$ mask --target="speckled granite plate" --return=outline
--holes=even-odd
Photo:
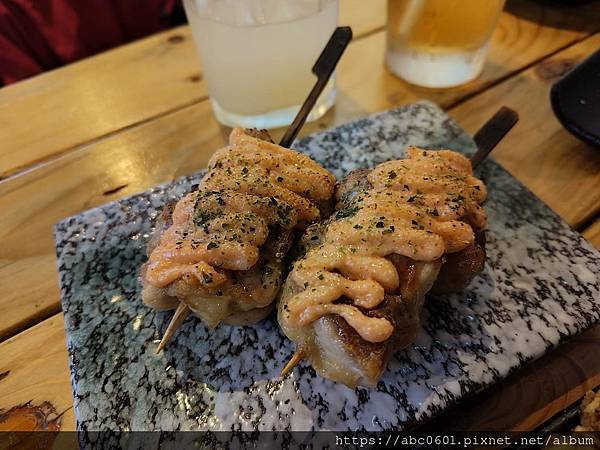
[[[597,322],[600,317],[600,254],[522,185],[490,159],[478,171],[488,185],[489,199],[485,207],[489,215],[488,260],[484,271],[462,294],[427,300],[422,330],[413,346],[396,354],[376,389],[351,389],[318,377],[308,365],[302,364],[283,382],[276,375],[294,351],[291,343],[280,333],[273,317],[246,329],[221,326],[210,334],[198,319],[189,317],[164,353],[157,356],[153,351],[172,314],[156,312],[142,305],[136,280],[154,218],[167,200],[180,198],[201,177],[201,173],[77,215],[56,224],[55,237],[78,427],[83,430],[339,430],[404,428],[427,420],[467,395],[491,384]],[[436,106],[424,102],[392,110],[303,139],[295,144],[340,177],[353,168],[370,166],[389,159],[402,157],[407,143],[432,148],[444,147],[471,153],[474,149],[473,141]]]

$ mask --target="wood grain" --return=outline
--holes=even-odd
[[[195,51],[189,27],[182,26],[106,52],[70,65],[0,89],[0,178],[65,152],[80,145],[180,108],[206,99],[206,89],[202,76],[202,70]],[[382,28],[385,23],[385,0],[340,0],[340,23],[352,25],[356,38]]]
[[[483,431],[525,431],[534,429],[581,398],[585,392],[600,385],[600,360],[597,356],[600,351],[600,325],[576,337],[487,390],[467,400],[425,426],[428,429],[440,431],[445,430]]]
[[[206,93],[187,27],[180,27],[118,48],[53,71],[45,73],[23,82],[10,85],[0,90],[0,149],[0,176],[6,176],[34,163],[41,161],[101,136],[127,127],[172,110],[184,104],[189,104],[206,98]]]
[[[591,225],[584,230],[583,235],[585,238],[597,248],[600,249],[600,218]]]
[[[113,50],[0,90],[0,163],[0,177],[13,174],[33,164],[44,161],[89,142],[205,99],[206,93],[199,63],[194,50],[189,28],[181,27]],[[366,39],[354,53],[352,63],[345,63],[344,78],[347,89],[340,94],[335,111],[308,129],[312,130],[360,117],[368,112],[387,108],[423,97],[429,98],[448,106],[469,96],[555,51],[583,38],[600,27],[597,20],[600,9],[598,2],[576,8],[562,8],[523,1],[510,1],[495,33],[489,60],[482,76],[473,83],[450,90],[427,90],[403,83],[387,72],[383,64],[385,33],[381,31]],[[381,28],[385,21],[385,0],[342,0],[340,8],[340,23],[353,25],[356,36],[368,35]]]
[[[0,270],[3,280],[0,284],[0,297],[2,301],[2,313],[0,317],[0,341],[26,328],[32,324],[40,321],[60,311],[60,303],[56,301],[58,297],[58,290],[56,268],[56,259],[53,253],[47,253],[43,255],[8,259],[8,255],[3,255],[0,260]]]
[[[215,122],[208,102],[200,102],[82,147],[36,169],[0,182],[0,207],[4,213],[0,222],[0,239],[5,243],[0,249],[0,295],[0,306],[7,312],[0,317],[0,337],[9,336],[58,310],[59,300],[55,277],[46,279],[39,287],[16,290],[27,286],[42,273],[49,274],[54,270],[52,225],[62,218],[192,172],[204,166],[213,151],[225,142],[228,130]],[[563,68],[562,61],[568,60],[572,63],[599,45],[599,36],[594,36],[564,51],[467,102],[451,113],[472,132],[503,103],[521,112],[522,120],[495,153],[498,159],[573,225],[577,225],[598,206],[598,154],[566,133],[553,118],[547,98],[547,91],[556,71],[553,67]],[[403,84],[392,76],[373,91],[369,90],[369,76],[358,77],[356,67],[373,64],[371,46],[382,34],[376,34],[351,44],[346,57],[342,60],[339,75],[340,98],[337,107],[322,120],[306,128],[302,134],[362,116],[369,112],[390,106],[383,93],[395,89],[388,83]],[[406,91],[403,102],[416,99],[410,91]],[[382,104],[373,103],[373,96],[379,96]],[[542,167],[546,176],[538,179]]]
[[[142,191],[151,186],[197,170],[205,166],[212,152],[223,143],[225,136],[214,120],[208,102],[200,104],[100,141],[91,146],[81,149],[18,177],[0,182],[0,210],[4,210],[0,222],[0,304],[3,312],[0,316],[0,337],[5,338],[58,311],[59,301],[52,229],[53,225],[62,218],[127,195]]]
[[[450,113],[467,131],[474,132],[491,116],[500,105],[505,105],[519,112],[520,120],[514,128],[493,152],[492,156],[559,214],[563,219],[576,228],[600,210],[600,152],[575,138],[563,128],[552,112],[549,99],[549,92],[552,85],[563,74],[600,46],[600,33],[547,59],[524,72],[460,105]]]
[[[9,410],[13,407],[26,404],[30,402],[32,406],[38,406],[47,401],[56,411],[56,415],[59,416],[60,429],[69,431],[75,429],[75,423],[66,348],[62,314],[56,314],[50,318],[6,341],[0,344],[0,410],[0,414]]]

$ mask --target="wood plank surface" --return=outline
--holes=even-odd
[[[506,138],[494,149],[493,157],[575,228],[579,227],[600,210],[600,151],[580,141],[565,130],[552,113],[549,98],[550,87],[565,72],[600,47],[600,33],[551,57],[522,73],[460,105],[450,113],[469,132],[476,131],[501,104],[519,111],[520,121]]]
[[[120,47],[6,87],[0,91],[0,179],[87,142],[207,98],[199,61],[194,48],[189,27],[182,26]],[[352,26],[356,38],[382,28],[385,23],[385,0],[341,0],[339,22]]]
[[[600,218],[593,223],[593,224],[586,228],[582,235],[597,248],[600,249]]]
[[[487,390],[459,404],[460,414],[453,408],[424,427],[438,431],[448,430],[483,431],[523,431],[533,429],[576,401],[588,390],[600,386],[600,359],[596,357],[600,349],[600,327],[596,327],[560,346],[555,350]],[[0,344],[0,374],[6,374],[0,381],[0,413],[30,401],[34,404],[51,403],[59,412],[66,411],[61,424],[62,430],[73,430],[74,424],[62,314],[57,315]]]
[[[3,312],[0,316],[0,339],[11,335],[59,310],[59,300],[52,228],[59,220],[83,210],[144,190],[149,187],[195,171],[205,166],[212,152],[223,144],[225,133],[214,120],[208,102],[199,104],[116,135],[74,152],[20,176],[0,182],[0,210],[4,210],[0,220],[0,304]]]
[[[430,423],[426,427],[432,430],[497,431],[525,431],[534,429],[577,401],[588,391],[600,386],[600,360],[597,356],[600,351],[600,325],[576,337],[487,390],[461,403]]]
[[[7,176],[29,165],[46,159],[88,141],[172,110],[184,104],[189,104],[206,98],[205,88],[187,27],[179,27],[89,58],[57,70],[50,71],[25,81],[8,86],[0,90],[0,157],[0,176]]]
[[[48,279],[39,287],[17,291],[18,286],[31,286],[30,280],[42,273],[49,274],[54,270],[52,225],[62,218],[197,170],[204,166],[213,151],[225,142],[228,130],[215,122],[207,102],[201,102],[85,146],[36,169],[0,182],[0,207],[4,213],[0,219],[0,240],[6,242],[0,249],[0,306],[7,312],[0,317],[0,337],[7,337],[59,309],[59,299],[56,278]],[[496,152],[494,156],[545,201],[557,210],[572,225],[576,226],[599,205],[598,175],[599,154],[571,136],[558,125],[547,101],[547,91],[553,78],[543,74],[566,60],[573,63],[600,44],[600,36],[594,36],[564,51],[465,103],[451,113],[472,132],[503,103],[521,112],[522,120]],[[316,129],[354,118],[360,108],[352,107],[362,101],[368,109],[381,110],[391,104],[371,104],[373,92],[356,88],[356,67],[362,63],[371,64],[369,42],[378,39],[378,34],[353,43],[341,65],[339,74],[340,102],[327,117],[302,132],[307,133]],[[388,88],[380,85],[381,95]],[[369,84],[364,79],[361,88]],[[360,111],[360,117],[370,111]],[[539,177],[541,167],[545,176]],[[361,70],[368,72],[368,65]]]
[[[0,344],[0,417],[16,407],[28,405],[34,408],[38,408],[47,403],[46,407],[54,410],[49,419],[56,420],[61,430],[75,430],[75,423],[63,321],[63,314],[57,314],[52,317]],[[21,423],[33,427],[34,423],[23,417],[13,416],[0,420],[0,430],[7,430],[9,424]],[[19,428],[24,429],[22,424]]]
[[[15,258],[1,251],[0,260],[0,293],[2,313],[0,317],[0,341],[60,311],[60,303],[58,295],[56,264],[56,256],[50,252]],[[7,236],[1,247],[6,248],[10,240]],[[12,251],[17,251],[14,246]]]
[[[206,92],[188,27],[181,27],[107,52],[0,90],[0,177],[13,174],[33,164],[41,162],[88,142],[205,99]],[[447,106],[468,96],[559,49],[585,37],[599,28],[600,6],[598,2],[574,8],[551,6],[523,0],[511,0],[495,33],[489,61],[481,78],[463,87],[441,91],[421,89],[401,82],[388,73],[383,65],[385,32],[376,33],[363,47],[367,51],[356,51],[361,57],[357,66],[345,75],[351,90],[341,93],[336,110],[344,112],[339,118],[335,113],[321,123],[330,124],[359,117],[366,112],[383,109],[422,97],[431,98]],[[340,23],[353,25],[356,37],[381,29],[385,21],[385,0],[342,0],[340,8]]]

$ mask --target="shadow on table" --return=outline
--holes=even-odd
[[[528,21],[553,28],[566,29],[582,32],[595,32],[600,28],[598,19],[600,12],[600,1],[596,0],[507,0],[504,11]],[[592,17],[596,17],[595,21]]]

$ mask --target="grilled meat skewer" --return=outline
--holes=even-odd
[[[336,191],[337,209],[329,221],[310,227],[301,241],[301,257],[296,261],[284,286],[278,309],[278,319],[283,330],[322,376],[353,386],[375,386],[393,352],[411,343],[418,332],[420,314],[426,293],[433,288],[438,292],[447,292],[463,288],[483,266],[485,251],[476,236],[481,234],[486,224],[486,215],[480,205],[486,198],[485,184],[473,176],[470,162],[462,155],[449,151],[431,151],[409,148],[407,159],[384,163],[371,170],[357,170],[340,183]]]
[[[157,221],[156,231],[148,246],[149,259],[142,268],[141,275],[143,303],[160,310],[179,308],[169,328],[168,337],[186,316],[186,307],[198,316],[210,327],[215,327],[221,322],[232,324],[250,324],[262,319],[271,311],[285,275],[284,259],[292,244],[294,234],[321,218],[330,208],[336,178],[306,155],[275,145],[265,131],[234,129],[230,137],[230,145],[214,153],[209,163],[209,170],[196,189],[175,204],[167,205]]]

